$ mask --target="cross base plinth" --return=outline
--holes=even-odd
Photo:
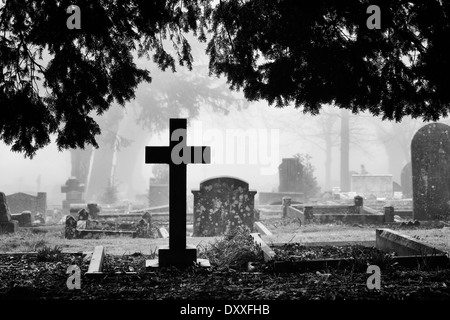
[[[186,267],[193,266],[196,262],[199,266],[206,267],[210,267],[209,260],[205,259],[197,259],[197,251],[195,247],[188,246],[184,249],[180,249],[160,248],[158,251],[158,259],[146,260],[146,268],[163,267],[173,266],[178,267]]]

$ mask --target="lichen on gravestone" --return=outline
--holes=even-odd
[[[11,216],[9,208],[7,203],[5,194],[2,192],[0,192],[0,222],[10,222],[11,220]]]
[[[440,123],[431,123],[421,128],[414,136],[411,143],[411,155],[413,198],[413,218],[420,220],[445,219],[450,215],[450,208],[449,204],[450,198],[450,126]]]

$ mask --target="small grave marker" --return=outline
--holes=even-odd
[[[146,147],[145,158],[145,163],[165,164],[169,164],[169,248],[160,248],[158,254],[158,266],[187,266],[192,265],[197,261],[196,257],[197,253],[195,248],[186,246],[186,216],[187,164],[199,164],[210,163],[210,157],[211,151],[210,147],[202,146],[193,147],[187,146],[187,119],[170,119],[169,134],[169,138],[170,142],[169,146],[158,146]],[[181,150],[182,156],[179,155]]]
[[[161,238],[169,238],[169,234],[165,227],[162,227],[158,229],[158,232]]]

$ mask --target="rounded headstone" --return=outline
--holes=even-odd
[[[440,123],[431,123],[421,128],[414,136],[411,143],[411,158],[413,201],[413,219],[424,220],[428,220],[441,219],[447,217],[450,213],[450,126]]]

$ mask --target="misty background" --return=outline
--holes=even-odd
[[[277,168],[283,158],[292,157],[297,153],[310,155],[321,193],[340,186],[340,161],[342,113],[340,109],[326,105],[318,116],[304,115],[301,109],[288,108],[280,109],[270,106],[265,102],[246,102],[241,92],[230,91],[224,79],[208,77],[208,61],[204,51],[204,45],[190,38],[193,48],[194,64],[192,72],[179,67],[175,73],[169,70],[162,72],[152,62],[145,59],[137,60],[139,67],[145,66],[151,71],[152,83],[141,83],[134,99],[123,108],[115,104],[102,116],[93,115],[102,130],[102,135],[96,137],[101,148],[94,150],[89,173],[88,189],[85,195],[87,201],[99,201],[96,197],[90,195],[96,187],[97,194],[106,186],[108,177],[113,177],[118,186],[120,200],[135,201],[137,195],[147,195],[153,165],[145,164],[145,146],[169,144],[168,126],[170,117],[188,117],[188,137],[192,132],[192,123],[201,123],[203,133],[214,130],[225,138],[227,130],[266,130],[266,136],[258,135],[259,150],[261,144],[265,145],[269,158],[277,163],[271,165]],[[393,174],[393,181],[400,183],[400,174],[403,167],[410,159],[410,142],[415,132],[424,125],[423,121],[406,118],[400,123],[385,121],[365,113],[349,116],[349,170],[359,174],[362,164],[369,174]],[[47,192],[48,205],[60,205],[65,196],[59,189],[71,175],[71,154],[70,150],[58,151],[54,143],[39,151],[33,159],[24,158],[22,154],[12,153],[7,145],[0,141],[0,190],[6,194],[21,192],[30,193]],[[277,191],[279,181],[277,169],[271,174],[262,174],[260,162],[251,164],[248,153],[251,149],[247,140],[245,164],[233,163],[214,163],[203,165],[188,165],[188,190],[198,189],[200,181],[214,176],[225,175],[237,177],[247,181],[252,189],[259,191]],[[206,139],[200,143],[211,146],[213,155],[220,146],[219,139]],[[271,146],[270,139],[274,129],[278,132],[280,142]],[[194,145],[193,139],[189,136],[188,145]],[[235,154],[243,151],[235,150]]]

